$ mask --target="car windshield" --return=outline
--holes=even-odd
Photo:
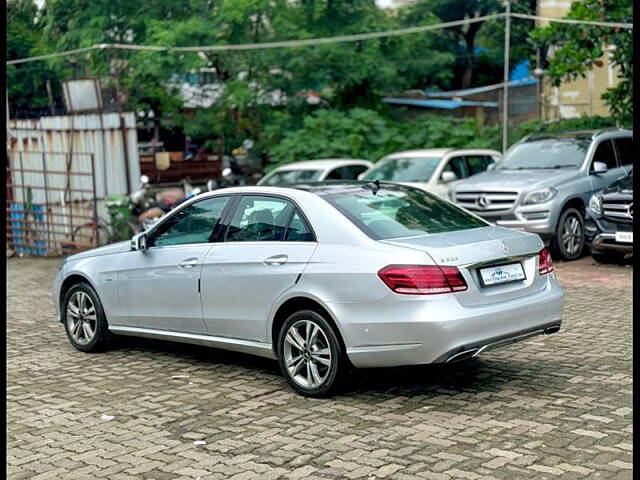
[[[375,180],[399,182],[428,182],[440,161],[440,157],[395,157],[393,158],[383,158],[368,172],[361,179],[371,181]]]
[[[495,169],[504,170],[543,169],[579,168],[583,162],[591,141],[585,138],[557,138],[551,139],[547,138],[518,144],[508,151],[504,158]]]
[[[365,184],[345,192],[328,192],[322,196],[369,236],[375,240],[415,236],[485,227],[489,224],[444,200],[423,190],[397,185],[391,186],[381,185],[379,189],[373,184]]]
[[[276,171],[264,178],[264,180],[259,184],[271,186],[296,183],[301,182],[311,182],[319,180],[322,175],[322,170],[314,169],[292,169],[288,170],[280,170]]]

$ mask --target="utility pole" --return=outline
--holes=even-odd
[[[503,88],[502,111],[503,116],[502,135],[502,153],[505,154],[508,144],[508,105],[509,61],[510,38],[511,16],[511,7],[510,0],[505,0],[506,13],[505,20],[504,52]]]
[[[130,168],[129,161],[130,163],[127,144],[127,134],[125,122],[123,116],[121,100],[121,88],[119,79],[120,71],[120,67],[123,62],[120,62],[114,54],[112,57],[112,73],[114,76],[116,90],[115,101],[118,113],[123,146],[124,159],[125,165],[126,187],[127,194],[131,193],[132,189],[130,174]]]

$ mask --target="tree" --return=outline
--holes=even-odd
[[[7,60],[28,57],[36,53],[38,43],[42,34],[43,26],[40,15],[36,6],[32,0],[9,0],[7,4],[7,37],[6,50]],[[47,106],[48,98],[45,84],[47,79],[53,78],[53,72],[43,62],[7,65],[7,85],[11,108],[14,112]]]
[[[573,80],[579,77],[585,77],[589,70],[603,66],[601,58],[607,51],[611,51],[612,64],[617,67],[619,83],[605,92],[602,97],[609,107],[611,113],[621,125],[632,122],[633,110],[633,60],[632,30],[597,26],[553,23],[547,27],[534,30],[531,34],[531,40],[534,45],[546,50],[546,74],[556,87],[564,80]],[[633,18],[631,0],[584,0],[572,3],[570,11],[565,18],[581,20],[612,22],[632,22]]]

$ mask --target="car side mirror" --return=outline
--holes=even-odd
[[[441,175],[441,181],[444,183],[449,183],[454,181],[458,179],[458,178],[454,172],[448,171],[443,171]]]
[[[593,164],[593,168],[592,172],[595,174],[605,173],[608,169],[606,164],[602,162],[596,161]]]
[[[491,171],[495,169],[495,163],[492,163],[488,165],[486,170],[489,171]]]
[[[146,251],[148,247],[147,244],[147,235],[145,231],[134,236],[131,241],[131,251]]]

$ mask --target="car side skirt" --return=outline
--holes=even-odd
[[[225,337],[221,337],[188,333],[170,331],[114,325],[110,325],[108,330],[117,335],[132,336],[171,341],[182,343],[201,345],[216,348],[251,354],[271,359],[277,359],[271,344]]]

